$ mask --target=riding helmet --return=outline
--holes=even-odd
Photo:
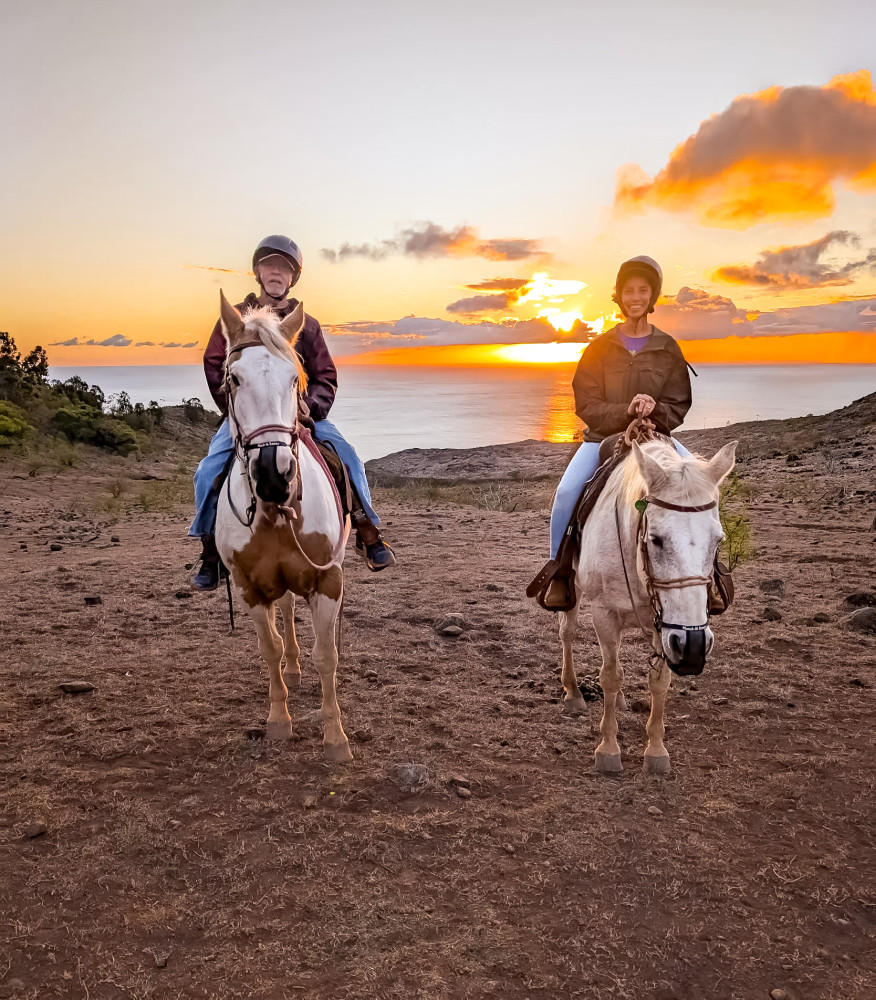
[[[254,252],[252,260],[253,271],[260,260],[270,256],[277,255],[283,256],[292,266],[293,270],[293,279],[290,287],[296,284],[300,276],[302,268],[302,253],[296,243],[286,236],[278,235],[273,235],[265,238],[259,243]]]
[[[643,277],[648,283],[652,291],[650,304],[648,312],[653,312],[656,303],[662,291],[663,273],[659,264],[651,257],[644,255],[639,255],[624,262],[619,269],[612,298],[615,303],[623,309],[621,301],[621,296],[624,284],[630,277],[634,275]]]

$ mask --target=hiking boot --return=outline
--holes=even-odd
[[[202,551],[200,559],[200,565],[197,571],[191,578],[192,589],[203,592],[212,591],[218,588],[220,580],[220,569],[221,563],[218,551],[215,545],[215,539],[213,535],[204,535],[202,539]]]
[[[361,535],[357,532],[355,547],[356,552],[365,559],[369,569],[375,573],[396,564],[396,558],[393,550],[389,544],[385,542],[378,531],[376,541],[367,545]]]

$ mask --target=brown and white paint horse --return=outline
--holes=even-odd
[[[650,637],[653,650],[648,678],[652,708],[646,727],[648,742],[644,754],[644,770],[658,775],[670,772],[670,758],[664,744],[664,708],[673,668],[680,672],[700,671],[715,641],[708,623],[707,594],[715,554],[723,534],[718,512],[718,486],[735,465],[736,441],[725,446],[709,461],[697,457],[681,458],[666,441],[655,440],[642,445],[633,443],[633,453],[614,471],[583,528],[576,586],[580,598],[574,609],[559,615],[565,709],[581,714],[585,709],[573,665],[573,644],[582,596],[590,599],[593,623],[603,655],[600,682],[605,698],[600,730],[603,738],[595,753],[596,770],[609,773],[622,770],[616,711],[625,707],[622,690],[623,672],[618,656],[623,629],[640,629]],[[699,661],[691,671],[681,669],[690,657]]]
[[[330,761],[343,762],[353,758],[341,722],[336,692],[337,649],[336,628],[344,586],[342,563],[350,523],[341,513],[332,482],[319,459],[306,447],[308,432],[298,426],[299,392],[305,388],[306,376],[294,348],[306,318],[301,303],[282,322],[267,308],[240,315],[220,292],[221,325],[227,341],[226,374],[230,430],[236,446],[235,460],[219,498],[215,541],[238,599],[246,605],[256,627],[260,650],[269,670],[270,702],[266,736],[280,741],[292,737],[292,725],[287,703],[288,689],[300,687],[301,674],[294,620],[295,598],[300,595],[310,604],[315,640],[312,657],[321,679],[325,755]],[[284,637],[275,628],[275,607],[282,611]]]

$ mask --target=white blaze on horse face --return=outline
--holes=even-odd
[[[297,413],[297,389],[298,375],[294,364],[271,354],[266,347],[252,346],[240,352],[229,368],[229,377],[232,383],[234,420],[243,437],[263,426],[278,425],[291,428],[295,426]],[[289,445],[277,448],[277,472],[286,476],[292,468],[293,456],[290,439]],[[267,431],[256,436],[255,442],[264,441],[284,440],[286,436],[277,431]],[[252,451],[249,458],[251,475],[255,475],[259,452]]]

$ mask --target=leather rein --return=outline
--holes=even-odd
[[[231,382],[228,363],[232,355],[253,346],[264,347],[264,343],[257,338],[237,344],[228,350],[226,359],[223,386],[228,403],[228,412],[235,429],[234,443],[236,460],[241,460],[251,500],[243,517],[233,503],[230,486],[231,476],[226,476],[226,497],[232,512],[240,523],[252,531],[258,504],[258,500],[247,460],[247,452],[270,447],[290,447],[295,471],[291,481],[295,486],[294,494],[300,501],[302,489],[301,466],[298,451],[302,431],[297,415],[294,425],[270,424],[263,425],[244,435],[234,413],[234,387]],[[325,571],[337,564],[346,542],[343,514],[339,507],[341,523],[340,537],[328,563],[318,564],[312,561],[302,546],[293,525],[299,516],[293,506],[280,504],[268,504],[287,520],[295,546],[310,568],[316,571]],[[262,434],[274,432],[290,435],[290,441],[271,440],[255,443],[254,438]]]

